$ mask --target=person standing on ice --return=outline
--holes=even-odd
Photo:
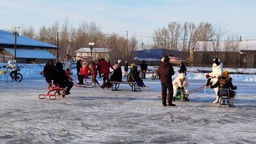
[[[174,106],[176,105],[172,103],[173,95],[173,90],[172,77],[174,74],[173,66],[172,65],[168,56],[164,56],[161,61],[162,61],[162,64],[161,62],[157,71],[157,73],[159,76],[161,82],[162,96],[162,104],[163,106],[167,106],[166,101],[167,91],[168,89],[168,106]]]
[[[215,58],[214,60],[213,58],[212,72],[207,74],[206,73],[206,78],[208,78],[206,86],[213,85],[218,81],[218,77],[222,75],[223,69],[223,65],[219,58]],[[217,93],[219,88],[217,87],[215,88],[214,89],[216,95],[216,99],[212,102],[215,103],[219,103],[219,100],[218,93]]]
[[[67,57],[66,60],[64,67],[65,72],[66,71],[69,70],[71,75],[72,75],[72,64],[73,60],[71,56],[72,55],[67,54],[66,57]]]

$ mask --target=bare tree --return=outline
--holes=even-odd
[[[153,41],[155,42],[155,47],[162,48],[163,48],[167,49],[169,44],[170,38],[170,36],[168,30],[165,28],[161,29],[158,29],[158,30],[154,32],[155,37],[154,35]]]
[[[213,49],[215,52],[220,51],[220,43],[221,39],[224,35],[226,32],[224,32],[221,30],[221,26],[217,31],[213,32],[214,33],[212,41]]]
[[[24,27],[26,26],[22,26],[21,35],[23,35],[27,37],[32,38],[34,39],[36,35],[35,31],[33,27],[34,26],[31,26],[27,28]]]
[[[178,46],[180,34],[181,32],[181,25],[176,23],[177,22],[170,22],[168,25],[168,29],[170,33],[170,49],[173,50],[178,50],[178,47],[180,46]]]
[[[193,37],[193,39],[196,39],[196,41],[204,41],[205,43],[204,47],[203,47],[204,49],[202,50],[207,51],[207,44],[210,39],[211,41],[214,35],[214,33],[212,25],[209,23],[200,23],[200,24],[197,28]]]
[[[227,51],[238,52],[239,50],[239,39],[229,38],[225,41],[224,46],[225,44],[225,51]]]

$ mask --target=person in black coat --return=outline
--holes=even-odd
[[[158,74],[161,82],[162,94],[162,104],[163,106],[167,106],[166,101],[167,91],[168,89],[168,105],[170,106],[174,106],[176,105],[172,103],[173,96],[173,92],[172,77],[174,74],[173,66],[172,65],[169,61],[170,61],[168,56],[164,56],[161,61],[162,61],[162,64],[161,62],[157,71]]]
[[[178,72],[180,73],[184,73],[186,76],[187,69],[183,61],[181,61],[180,66],[180,68]]]
[[[80,70],[82,66],[82,60],[80,59],[78,60],[77,61],[76,65],[77,73],[77,77],[79,74]]]
[[[48,84],[48,89],[52,87],[52,82],[54,79],[54,73],[56,69],[54,64],[53,60],[49,60],[44,67],[43,72],[43,76],[44,76],[46,81]]]
[[[143,60],[140,66],[141,67],[142,79],[146,79],[146,75],[147,69],[148,68],[147,64],[145,60]]]
[[[69,80],[63,68],[63,67],[62,63],[58,62],[57,64],[56,62],[56,71],[54,73],[54,80],[53,82],[55,86],[58,86],[65,89],[62,96],[65,97],[65,95],[69,95],[70,93],[70,91],[73,86],[73,82],[71,81],[69,81]]]

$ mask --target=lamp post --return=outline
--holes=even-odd
[[[17,45],[17,36],[19,36],[18,30],[19,32],[20,27],[15,27],[13,28],[14,42],[14,58],[12,59],[16,60],[16,50],[17,48],[16,49]]]
[[[91,52],[91,56],[92,58],[92,54],[93,46],[96,44],[93,42],[91,42],[87,45],[89,45]]]
[[[59,32],[57,32],[56,40],[57,46],[57,55],[56,62],[59,62]]]

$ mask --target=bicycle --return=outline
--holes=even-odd
[[[4,69],[6,70],[1,70],[0,73],[0,75],[5,75],[2,77],[6,78],[7,83],[8,82],[8,78],[12,78],[10,79],[14,80],[18,82],[21,82],[23,79],[23,75],[19,72],[17,70],[17,73],[16,78],[14,72],[11,77],[11,74],[10,76],[11,70],[12,69],[8,68]]]

